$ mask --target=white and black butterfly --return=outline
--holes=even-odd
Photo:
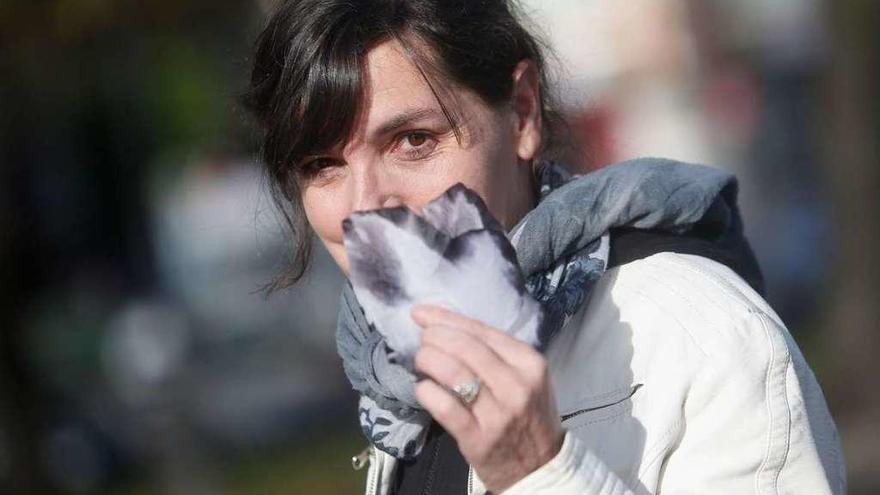
[[[367,318],[384,337],[395,361],[411,369],[414,355],[420,344],[421,329],[410,317],[410,308],[417,303],[436,304],[483,322],[534,346],[538,344],[538,329],[543,315],[539,303],[526,291],[515,253],[500,224],[491,214],[478,194],[458,183],[433,200],[418,214],[404,206],[355,212],[343,221],[344,243],[350,266],[349,279]]]

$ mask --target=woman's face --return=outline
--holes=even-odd
[[[427,203],[459,181],[481,196],[494,216],[509,230],[534,204],[529,163],[540,147],[540,116],[538,78],[531,62],[521,62],[512,73],[514,88],[510,103],[493,109],[471,91],[453,85],[448,105],[455,106],[463,139],[459,143],[436,98],[416,66],[405,56],[399,44],[389,41],[370,49],[366,58],[364,107],[348,143],[305,160],[308,175],[301,182],[302,200],[309,223],[344,273],[348,274],[349,265],[343,245],[342,221],[354,211],[405,205],[417,212]]]

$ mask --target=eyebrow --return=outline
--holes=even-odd
[[[433,108],[420,108],[416,109],[408,110],[393,116],[377,128],[372,134],[374,138],[386,135],[391,133],[414,122],[425,120],[429,118],[435,118],[439,117],[445,120],[445,116],[439,109]]]
[[[367,138],[368,141],[380,141],[383,137],[396,131],[408,125],[418,122],[432,119],[436,119],[448,122],[444,113],[439,109],[431,107],[423,107],[404,110],[388,119],[375,130],[371,132]],[[316,156],[333,153],[331,150],[323,150],[313,149],[303,155],[306,156]]]

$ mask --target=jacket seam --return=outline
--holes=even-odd
[[[780,477],[789,456],[791,432],[791,413],[789,401],[785,392],[787,385],[786,370],[792,359],[784,344],[779,342],[768,324],[768,316],[741,291],[724,279],[723,274],[710,273],[692,264],[666,258],[652,268],[647,265],[643,275],[666,289],[687,306],[694,316],[707,324],[712,325],[711,320],[696,307],[696,302],[678,290],[675,284],[667,283],[660,275],[669,272],[670,265],[676,268],[685,270],[707,280],[725,296],[725,300],[736,301],[734,308],[719,305],[714,298],[707,299],[726,315],[739,313],[750,315],[759,319],[768,345],[769,356],[764,378],[766,409],[769,421],[766,437],[766,446],[763,459],[756,472],[754,484],[756,493],[767,493],[778,494]],[[677,321],[704,354],[707,354],[689,328],[680,321],[674,313],[665,310],[664,314]],[[656,300],[639,288],[638,284],[632,284],[631,290],[657,306]],[[639,472],[649,468],[656,463],[660,456],[652,452],[653,458]],[[783,397],[777,397],[777,389],[781,386],[783,390]],[[668,263],[666,268],[661,267],[663,263]]]
[[[700,342],[696,337],[678,316],[675,312],[670,311],[662,304],[649,294],[644,291],[637,285],[633,284],[628,289],[634,293],[637,294],[650,303],[662,314],[674,320],[681,331],[688,336],[696,349],[706,358],[710,355],[703,347]],[[660,279],[652,276],[651,279],[662,285],[668,290],[675,293],[678,298],[688,305],[689,309],[701,318],[706,324],[712,324],[698,310],[692,303],[692,301],[679,292],[672,286],[664,282]],[[624,282],[620,285],[630,285]]]
[[[652,445],[649,450],[645,450],[650,454],[643,456],[647,463],[642,464],[635,472],[631,474],[627,481],[630,486],[635,479],[641,478],[642,474],[654,466],[662,457],[665,447],[670,447],[669,439],[673,437],[675,432],[680,432],[680,428],[684,421],[682,417],[673,422],[665,429],[663,433],[659,435]]]
[[[700,308],[700,304],[692,299],[687,294],[680,291],[674,284],[670,284],[665,281],[655,273],[646,275],[655,283],[666,287],[669,292],[673,293],[682,301],[686,304],[694,316],[700,318],[707,327],[712,328],[716,326],[720,326],[724,319],[720,318],[711,318],[705,314],[704,310]],[[707,298],[718,310],[726,313],[725,316],[729,316],[729,310],[721,306],[713,298]]]
[[[784,358],[784,362],[776,363],[780,344],[775,340],[771,330],[768,326],[768,315],[758,307],[738,288],[731,283],[721,274],[709,272],[692,263],[686,263],[674,256],[659,260],[698,275],[722,291],[728,300],[735,301],[741,309],[759,319],[767,341],[770,353],[765,378],[767,409],[770,423],[768,430],[768,443],[764,459],[759,467],[756,479],[757,493],[762,493],[759,484],[763,474],[771,463],[774,449],[774,442],[779,433],[778,421],[784,421],[784,448],[772,479],[773,494],[779,492],[778,484],[783,469],[786,464],[791,446],[791,408],[787,393],[787,378],[786,371],[792,362],[792,358],[783,342],[783,354],[778,358]],[[781,372],[781,398],[777,398],[773,391],[776,386],[772,376],[774,371]],[[666,284],[662,280],[655,278],[656,282],[663,283],[693,307],[690,301],[687,297]],[[776,403],[780,399],[785,407],[780,411],[775,411]],[[713,303],[726,313],[731,314],[730,309],[722,307],[712,298]],[[719,263],[713,260],[705,258],[714,263]],[[701,313],[700,318],[707,319]]]
[[[782,365],[782,398],[785,408],[779,412],[783,413],[777,418],[774,411],[776,399],[773,389],[775,384],[772,376],[777,366],[777,351],[771,331],[767,324],[766,318],[763,313],[753,312],[760,321],[770,347],[770,358],[765,376],[767,408],[769,419],[769,424],[767,436],[767,446],[764,459],[758,469],[755,480],[756,493],[763,493],[761,481],[764,477],[764,473],[771,469],[775,471],[772,475],[771,493],[779,494],[778,481],[784,466],[787,460],[790,447],[791,412],[787,394],[787,369],[791,359],[791,355],[785,352],[786,358]],[[778,446],[774,448],[778,427],[778,421],[785,421],[784,429],[784,449],[776,467],[770,466],[773,454]]]
[[[672,264],[677,268],[686,270],[709,282],[723,293],[724,299],[737,305],[737,309],[744,313],[749,313],[752,309],[750,305],[741,301],[745,296],[741,293],[728,287],[729,283],[719,274],[709,273],[691,264],[669,259],[660,262]],[[688,303],[695,312],[709,325],[714,325],[727,320],[727,318],[713,318],[719,322],[714,322],[699,309],[699,304],[687,295],[675,290],[676,294]],[[726,317],[736,313],[729,308],[719,303],[717,299],[710,297],[705,297]],[[671,285],[665,282],[663,277],[656,276],[656,271],[664,274],[672,272],[667,266],[664,270],[657,266],[655,272],[651,274],[653,280],[666,286],[673,290]],[[699,280],[689,279],[688,283],[695,283]]]
[[[739,289],[726,280],[721,274],[708,272],[697,265],[693,263],[686,263],[674,256],[664,258],[664,262],[672,264],[679,268],[685,269],[704,278],[726,294],[731,301],[735,301],[740,308],[745,311],[751,311],[752,301]],[[692,256],[697,256],[710,262],[715,263],[721,266],[726,266],[708,257],[698,255],[689,255]],[[675,253],[671,253],[680,256],[687,256],[687,254]],[[743,300],[749,301],[747,305]],[[734,272],[733,273],[738,277],[740,276]]]
[[[765,314],[763,310],[757,306],[744,294],[725,279],[724,275],[707,272],[692,263],[688,263],[668,257],[663,257],[650,264],[646,264],[642,277],[650,278],[652,283],[663,287],[683,303],[687,305],[689,311],[693,316],[701,319],[708,329],[722,326],[734,315],[741,316],[758,312]],[[670,268],[676,268],[675,273],[680,275],[679,269],[684,269],[711,283],[715,287],[724,294],[724,300],[736,304],[736,309],[719,304],[717,298],[707,297],[707,301],[714,305],[724,317],[713,318],[705,314],[700,308],[700,304],[692,299],[689,295],[680,291],[676,285],[668,283],[663,276],[673,272]],[[636,284],[626,281],[621,281],[620,285],[630,285],[632,290],[652,301],[660,308],[662,313],[675,319],[691,338],[696,346],[707,356],[711,354],[703,347],[702,342],[672,311],[666,310],[664,305],[658,303],[648,294],[641,289],[641,284]],[[750,338],[733,329],[734,334],[740,338]],[[659,253],[651,257],[663,254],[671,254],[675,256],[682,256],[677,253]],[[713,259],[693,255],[715,263]],[[687,282],[697,282],[688,279]]]

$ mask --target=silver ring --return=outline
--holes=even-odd
[[[472,381],[456,385],[451,389],[459,398],[463,404],[468,405],[472,404],[476,399],[480,390],[481,383],[479,378],[472,379]]]

